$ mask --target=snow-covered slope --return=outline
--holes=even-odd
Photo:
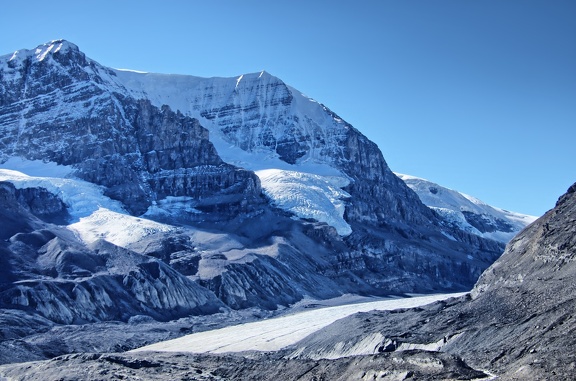
[[[334,227],[340,235],[345,236],[352,232],[350,225],[344,220],[345,200],[351,196],[341,189],[350,182],[342,176],[325,176],[303,172],[291,171],[276,169],[267,169],[255,172],[260,178],[264,193],[271,198],[276,206],[288,211],[301,218],[309,218],[326,223]]]
[[[300,93],[265,71],[242,75],[236,78],[202,78],[190,76],[145,73],[123,70],[116,70],[117,80],[136,97],[145,97],[158,107],[167,104],[172,108],[200,120],[202,124],[210,130],[210,139],[224,161],[254,171],[260,178],[264,192],[272,199],[275,205],[302,218],[312,218],[331,225],[343,236],[350,234],[352,229],[342,218],[346,192],[338,189],[349,184],[349,178],[337,166],[343,159],[342,142],[350,128],[344,121],[329,112],[324,106]],[[295,196],[295,192],[306,189],[307,196]]]
[[[517,213],[491,206],[474,197],[439,185],[424,179],[408,175],[396,173],[409,187],[417,193],[423,203],[437,212],[449,223],[473,234],[506,243],[525,227],[535,221],[538,217]]]
[[[82,180],[70,178],[52,177],[49,174],[44,176],[30,176],[16,170],[0,169],[0,181],[7,181],[13,184],[17,188],[44,188],[58,197],[66,204],[68,210],[74,221],[84,217],[88,217],[101,208],[105,208],[111,211],[127,214],[121,203],[104,196],[102,187],[96,185]]]

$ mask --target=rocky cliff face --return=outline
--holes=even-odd
[[[125,90],[106,81],[115,73],[85,57],[76,46],[65,41],[56,41],[39,47],[36,51],[19,51],[3,62],[0,69],[2,81],[0,92],[0,125],[3,132],[0,147],[2,157],[20,156],[27,159],[49,161],[74,167],[79,177],[88,181],[105,186],[107,195],[123,202],[130,211],[138,215],[144,213],[153,201],[169,196],[185,196],[197,199],[225,195],[230,203],[238,203],[245,199],[257,199],[260,195],[259,183],[256,175],[224,163],[208,139],[208,132],[197,121],[164,107],[157,108],[145,100],[138,101],[125,95]]]

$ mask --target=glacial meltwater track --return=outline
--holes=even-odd
[[[436,301],[464,295],[466,293],[457,293],[455,294],[439,294],[406,298],[390,299],[323,308],[295,313],[290,315],[208,331],[197,333],[135,349],[130,352],[149,351],[207,353],[218,353],[252,351],[276,351],[295,343],[312,333],[340,319],[358,312],[365,312],[373,310],[392,310],[402,308],[410,308],[425,305]]]

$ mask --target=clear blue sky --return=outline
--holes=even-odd
[[[53,39],[64,38],[78,45],[88,56],[107,66],[155,72],[229,77],[264,69],[330,108],[378,144],[392,170],[421,177],[474,196],[494,206],[538,216],[554,206],[555,201],[576,179],[576,0],[384,0],[364,1],[304,0],[152,1],[107,0],[93,1],[3,1],[0,18],[0,55],[22,48],[31,48]]]

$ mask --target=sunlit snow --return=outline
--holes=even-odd
[[[311,218],[334,227],[341,236],[349,235],[352,231],[350,225],[344,220],[345,200],[351,196],[341,189],[349,183],[345,178],[336,176],[324,176],[308,173],[275,169],[255,171],[261,181],[264,193],[271,198],[276,206],[289,211],[301,218]]]
[[[126,248],[142,239],[148,235],[160,232],[169,232],[177,229],[169,225],[159,223],[149,220],[111,211],[100,207],[97,211],[86,217],[81,218],[80,221],[68,226],[69,229],[77,233],[80,238],[86,243],[90,243],[99,239],[103,239],[116,245]]]
[[[126,213],[120,202],[110,199],[103,195],[103,188],[94,184],[84,181],[76,179],[72,179],[52,177],[29,176],[21,172],[7,169],[0,169],[0,181],[7,181],[12,183],[17,188],[43,188],[57,196],[65,203],[71,216],[75,220],[85,217],[102,208],[121,213]]]
[[[396,173],[408,186],[416,192],[423,203],[429,207],[435,210],[447,220],[459,226],[464,230],[483,237],[506,243],[518,233],[523,228],[537,219],[537,217],[509,211],[491,206],[476,198],[451,189],[446,188],[424,179],[413,176]],[[470,212],[488,219],[505,221],[513,227],[513,231],[509,232],[500,231],[488,232],[482,233],[468,222],[462,212]]]
[[[175,217],[181,216],[183,213],[188,214],[199,214],[203,212],[191,206],[194,200],[192,197],[182,196],[169,196],[163,199],[153,202],[146,212],[143,216],[144,217],[156,218]]]

